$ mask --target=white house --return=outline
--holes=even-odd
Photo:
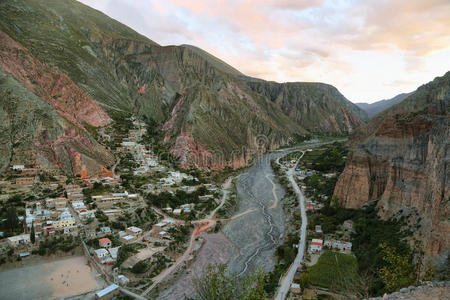
[[[14,247],[16,247],[22,244],[22,245],[29,244],[30,242],[30,234],[21,234],[23,235],[18,235],[10,237],[7,238],[7,240],[8,244]]]
[[[319,239],[312,239],[310,246],[310,251],[311,253],[320,252],[322,250],[323,244],[323,240]]]

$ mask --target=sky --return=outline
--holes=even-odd
[[[201,48],[218,57],[249,76],[281,82],[292,81],[309,81],[330,83],[336,87],[352,102],[372,102],[393,97],[401,92],[409,92],[450,70],[450,0],[250,0],[80,0],[84,3],[127,25],[161,45],[173,45],[190,44]]]

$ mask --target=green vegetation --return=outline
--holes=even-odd
[[[107,193],[111,193],[112,191],[111,187],[106,185],[102,185],[102,183],[96,182],[95,181],[92,188],[87,188],[83,189],[83,194],[88,197],[96,196],[97,195],[101,195]]]
[[[149,267],[145,261],[143,260],[144,261],[140,261],[134,265],[131,269],[131,272],[134,273],[145,273],[148,269]]]
[[[59,251],[68,252],[74,249],[80,245],[80,240],[78,237],[74,237],[71,235],[66,236],[58,236],[51,238],[47,238],[39,242],[39,249],[31,251],[34,254],[38,254],[42,256],[55,254]]]
[[[317,263],[308,269],[307,278],[308,283],[314,286],[329,288],[336,287],[341,288],[345,288],[345,285],[340,282],[353,282],[357,278],[358,266],[356,258],[354,256],[330,251],[325,251],[320,257]]]
[[[344,156],[348,155],[347,154],[348,150],[344,142],[335,142],[331,144],[325,145],[323,149],[306,152],[302,159],[302,163],[305,167],[319,171],[324,172],[342,172],[345,166],[345,161]]]
[[[160,208],[170,207],[174,208],[187,203],[192,203],[196,204],[201,202],[199,196],[207,195],[208,191],[205,187],[200,187],[195,191],[188,193],[182,190],[177,190],[174,195],[168,192],[163,192],[157,195],[150,193],[146,196],[146,198],[150,204],[154,205]]]
[[[242,277],[238,277],[229,273],[225,265],[208,265],[202,277],[194,279],[194,284],[196,295],[195,299],[200,300],[209,300],[213,299],[228,300],[233,300],[237,299],[244,300],[257,300],[264,299],[268,296],[263,287],[266,276],[265,272],[259,271],[254,272]]]
[[[139,244],[135,243],[137,244],[123,244],[119,249],[117,259],[115,264],[114,267],[118,267],[127,259],[134,254],[138,253],[138,249],[145,247],[145,245]]]
[[[297,249],[292,246],[299,243],[299,234],[290,233],[286,238],[283,244],[279,246],[276,250],[275,254],[277,259],[277,263],[275,266],[274,270],[267,274],[264,285],[264,289],[268,295],[272,295],[275,291],[278,285],[279,279],[288,269],[295,259],[297,253]]]

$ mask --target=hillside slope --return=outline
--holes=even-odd
[[[382,100],[372,103],[355,103],[358,107],[365,111],[369,117],[370,118],[394,105],[395,105],[401,102],[414,93],[412,92],[410,93],[403,93],[396,96],[390,99],[386,99]]]
[[[101,174],[105,166],[110,165],[115,161],[105,148],[100,145],[86,133],[83,129],[78,127],[63,117],[50,105],[43,101],[14,79],[11,75],[7,75],[0,66],[0,172],[4,171],[10,164],[36,164],[45,169],[59,169],[68,175],[79,174],[84,170],[92,175]]]
[[[350,111],[357,111],[339,97],[324,97],[320,85],[311,85],[307,105],[327,107],[316,114],[313,110],[298,110],[294,117],[287,106],[296,102],[287,98],[282,104],[272,101],[266,94],[255,91],[242,77],[238,71],[202,50],[192,46],[169,46],[163,47],[94,9],[72,0],[19,0],[15,1],[0,1],[0,28],[5,39],[12,41],[3,44],[3,57],[0,62],[6,72],[13,75],[15,79],[55,108],[57,112],[81,128],[87,123],[93,126],[104,126],[118,112],[128,112],[157,121],[164,132],[164,141],[185,167],[193,166],[219,168],[244,166],[255,153],[288,144],[309,131],[330,134],[351,132],[359,123],[358,117]],[[60,93],[66,89],[52,90],[57,77],[70,83],[73,98]],[[323,119],[326,124],[315,130],[317,118]],[[41,79],[42,69],[47,75]],[[90,108],[85,112],[81,111],[83,107]],[[32,64],[34,68],[28,68],[26,64]]]
[[[367,121],[367,117],[366,113],[349,101],[334,87],[328,84],[303,82],[282,83],[248,80],[249,86],[255,91],[267,97],[273,102],[287,115],[293,120],[303,127],[315,133],[347,134],[355,130],[361,124],[361,120]]]
[[[450,185],[449,160],[450,120],[449,116],[450,100],[450,71],[444,75],[421,87],[404,101],[377,115],[366,126],[362,126],[351,138],[353,151],[347,161],[346,166],[338,181],[334,192],[343,206],[350,208],[358,208],[371,201],[379,200],[378,204],[383,218],[388,218],[399,212],[417,212],[421,227],[414,230],[419,237],[423,239],[429,256],[445,259],[450,248],[450,230],[449,213]]]

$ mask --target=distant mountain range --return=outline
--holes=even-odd
[[[411,93],[403,93],[396,96],[390,99],[386,99],[382,100],[372,103],[355,103],[358,107],[365,111],[370,118],[394,105],[399,103],[406,99],[409,96],[413,94],[413,92],[409,92]]]
[[[106,126],[129,113],[157,121],[164,134],[162,141],[180,161],[182,167],[214,168],[239,167],[246,165],[256,151],[271,149],[291,144],[306,134],[347,135],[368,119],[366,113],[348,100],[335,87],[320,83],[275,83],[248,77],[226,63],[203,50],[192,45],[162,46],[98,11],[73,0],[19,0],[0,2],[0,88],[10,96],[0,99],[0,128],[5,133],[0,151],[0,172],[13,163],[37,164],[46,168],[57,168],[68,174],[79,174],[81,170],[88,170],[89,175],[101,172],[113,163],[113,155],[92,137],[92,129]],[[19,123],[11,127],[16,115],[28,116],[34,123]],[[11,106],[5,98],[20,103],[33,103],[34,110],[21,105]],[[44,115],[39,107],[46,107],[49,113]]]

